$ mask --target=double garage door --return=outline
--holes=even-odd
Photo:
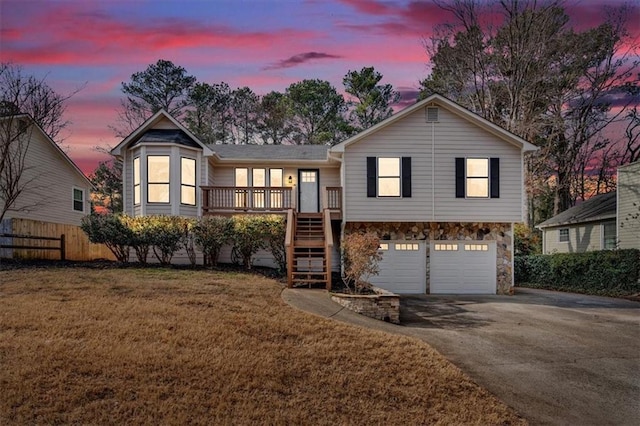
[[[430,244],[430,293],[437,294],[496,294],[496,246],[494,241],[437,241]],[[382,259],[379,264],[380,274],[370,278],[372,284],[399,294],[420,294],[426,292],[426,242],[382,241],[381,246]]]

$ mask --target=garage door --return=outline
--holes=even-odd
[[[430,292],[445,294],[496,294],[496,246],[495,241],[470,242],[464,241],[443,241],[441,242],[432,242],[430,246]]]
[[[400,294],[413,294],[426,292],[426,263],[425,242],[389,241],[383,241],[380,245],[380,250],[382,254],[382,259],[379,263],[379,275],[370,277],[370,282],[375,286]]]

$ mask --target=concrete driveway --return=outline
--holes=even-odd
[[[480,384],[518,411],[533,424],[618,425],[640,425],[640,303],[623,300],[518,288],[515,296],[406,296],[401,299],[401,321],[405,327],[405,332],[426,341]]]

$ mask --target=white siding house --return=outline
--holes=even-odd
[[[510,293],[513,287],[513,223],[523,221],[523,154],[537,147],[441,96],[433,95],[336,146],[230,145],[205,145],[166,112],[159,111],[111,152],[124,160],[124,188],[125,212],[133,215],[166,214],[190,216],[271,212],[293,214],[295,226],[289,223],[293,243],[306,257],[293,257],[296,269],[305,261],[309,269],[293,271],[293,275],[306,275],[308,280],[327,280],[326,264],[339,270],[338,247],[343,236],[352,232],[376,232],[382,240],[383,272],[374,282],[379,286],[396,292]],[[179,163],[186,157],[195,159],[197,193],[194,206],[183,203],[184,176],[179,170]],[[312,236],[320,222],[325,236],[330,229],[335,239],[331,255],[318,258],[331,245],[321,246],[329,240],[298,242],[303,228]],[[263,254],[258,255],[260,263],[267,261]]]
[[[24,135],[27,140],[24,171],[21,177],[21,182],[25,182],[25,189],[5,215],[5,219],[13,218],[34,220],[61,224],[80,225],[82,217],[90,213],[90,191],[92,186],[88,179],[73,162],[47,134],[27,115],[12,117],[16,122],[21,121],[23,125],[28,126]]]
[[[618,168],[617,233],[619,248],[623,249],[630,248],[640,249],[640,162],[635,162]]]

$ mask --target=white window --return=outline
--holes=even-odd
[[[150,156],[147,157],[147,183],[148,191],[147,195],[149,203],[169,203],[170,199],[170,156]]]
[[[269,173],[270,181],[270,187],[277,188],[283,186],[283,169],[270,169]],[[273,208],[281,208],[283,205],[283,192],[280,190],[272,190],[270,193],[270,206]]]
[[[301,174],[301,182],[306,183],[314,183],[316,180],[316,172],[314,171],[302,171]]]
[[[603,224],[603,249],[607,250],[611,250],[616,248],[616,242],[617,238],[616,233],[616,222],[607,222]]]
[[[398,243],[396,244],[395,245],[395,250],[398,251],[418,251],[420,246],[416,243]]]
[[[400,173],[400,157],[390,158],[378,157],[377,178],[378,197],[399,197],[401,184]]]
[[[191,158],[181,157],[181,204],[190,205],[196,205],[196,160]]]
[[[559,242],[569,242],[569,229],[567,228],[563,228],[559,230]]]
[[[457,244],[437,243],[434,246],[434,250],[437,251],[458,251],[458,246]]]
[[[489,198],[489,158],[466,158],[466,197],[473,198]]]
[[[488,245],[486,244],[465,244],[464,248],[466,252],[467,251],[488,251]]]
[[[254,168],[252,171],[252,186],[254,187],[253,192],[253,208],[265,208],[265,189],[255,189],[258,188],[264,188],[266,185],[266,169],[262,168]]]
[[[140,157],[135,157],[133,161],[133,188],[134,204],[136,205],[140,204],[141,197],[140,188],[141,171],[140,170]]]
[[[73,188],[72,195],[72,200],[73,210],[76,211],[80,212],[84,212],[84,190],[79,188]]]
[[[235,186],[237,187],[235,191],[235,207],[240,207],[242,208],[247,207],[247,201],[248,191],[245,189],[239,189],[242,187],[248,187],[249,172],[248,168],[235,168]]]

